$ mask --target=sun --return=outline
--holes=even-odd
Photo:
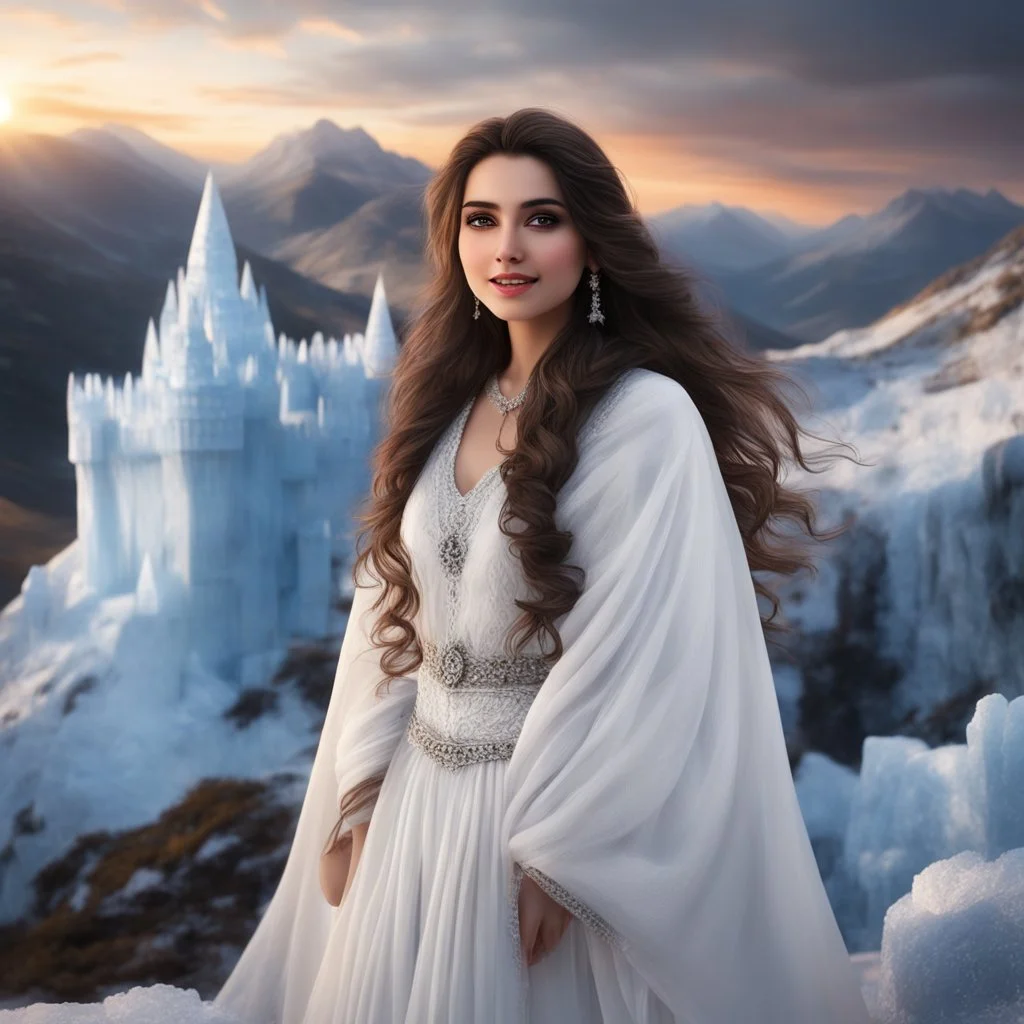
[[[10,98],[7,94],[0,93],[0,125],[9,121],[13,113],[13,107]]]

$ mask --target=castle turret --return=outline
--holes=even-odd
[[[213,382],[215,377],[213,350],[206,333],[204,299],[189,292],[182,312],[183,318],[180,324],[180,336],[179,343],[169,361],[169,378],[171,386],[178,389]]]
[[[75,465],[77,512],[77,531],[81,552],[81,570],[84,584],[101,597],[117,592],[122,572],[120,515],[111,460],[116,456],[116,425],[107,414],[107,400],[98,374],[87,374],[79,387],[72,373],[68,378],[67,405],[69,437],[68,459]]]
[[[282,369],[282,379],[280,412],[282,421],[295,414],[316,413],[318,392],[315,374],[309,360],[309,350],[304,338],[300,344],[296,360]]]
[[[254,355],[262,372],[269,372],[276,364],[273,341],[273,328],[260,300],[260,293],[256,286],[249,263],[246,261],[243,268],[240,296],[242,331],[244,346],[239,346],[239,365],[244,366],[246,360]],[[244,347],[244,355],[240,354]]]

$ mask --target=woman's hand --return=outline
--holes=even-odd
[[[524,958],[529,967],[554,950],[567,929],[572,917],[570,912],[546,893],[530,876],[523,874],[518,902],[520,934]]]

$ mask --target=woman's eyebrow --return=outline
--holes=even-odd
[[[520,209],[524,209],[541,205],[553,205],[565,208],[561,202],[552,198],[538,198],[525,201],[520,204]],[[462,208],[473,207],[478,207],[490,209],[500,209],[499,204],[493,202],[483,201],[467,201]]]

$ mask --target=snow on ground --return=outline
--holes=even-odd
[[[144,988],[133,988],[127,992],[109,996],[100,1003],[88,1004],[52,1004],[38,1003],[26,1008],[4,1010],[0,1009],[0,1024],[173,1024],[246,1024],[237,1018],[214,1007],[211,1002],[201,1001],[196,991],[179,989],[172,986],[160,984]]]
[[[0,847],[12,851],[0,869],[0,921],[10,921],[24,914],[32,894],[31,879],[42,866],[65,851],[80,834],[96,830],[121,830],[148,823],[184,796],[200,780],[213,777],[258,778],[308,758],[309,748],[316,743],[317,713],[290,688],[279,688],[277,712],[260,716],[243,729],[224,715],[239,699],[239,686],[206,671],[194,658],[182,658],[180,638],[160,617],[138,613],[134,594],[98,601],[75,589],[77,542],[56,558],[55,575],[68,575],[68,608],[54,609],[48,629],[42,635],[28,635],[19,627],[21,597],[0,613],[0,765]]]
[[[866,327],[840,331],[821,342],[766,353],[767,358],[793,374],[811,393],[815,413],[801,420],[806,425],[854,444],[863,457],[879,464],[870,470],[840,460],[828,472],[828,487],[847,492],[857,506],[889,503],[908,493],[931,491],[942,484],[976,472],[981,454],[990,444],[1024,430],[1024,304],[1005,314],[990,329],[977,331],[957,341],[956,332],[976,315],[997,305],[1002,293],[995,283],[1024,272],[1024,249],[999,251],[974,274],[946,289],[939,290]],[[943,366],[959,365],[964,383],[936,391],[928,382]],[[814,488],[821,480],[796,468],[796,481]]]

